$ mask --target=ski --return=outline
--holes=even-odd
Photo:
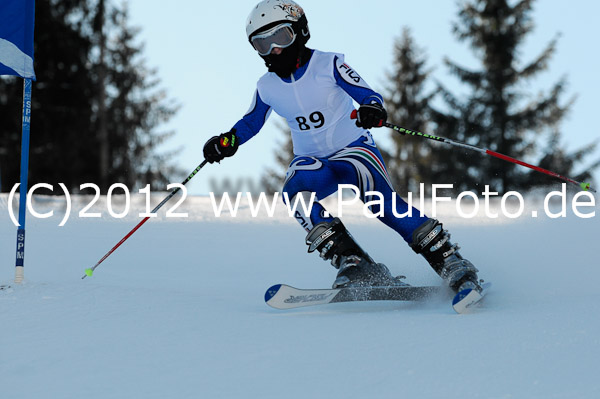
[[[277,284],[269,288],[265,294],[265,302],[270,306],[277,309],[288,309],[333,303],[363,301],[384,301],[388,300],[399,301],[419,301],[424,300],[438,293],[442,292],[446,288],[439,286],[396,286],[374,287],[356,287],[332,289],[299,289],[283,284]]]
[[[453,300],[452,305],[455,311],[460,314],[466,313],[482,300],[491,286],[491,282],[487,282],[482,285],[482,292],[476,291],[478,290],[468,289],[458,292],[455,296]]]

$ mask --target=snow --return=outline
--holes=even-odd
[[[457,315],[445,300],[422,304],[391,302],[336,304],[280,312],[265,305],[263,295],[271,284],[284,283],[303,288],[329,287],[336,271],[314,254],[306,254],[303,230],[280,208],[274,217],[249,217],[246,202],[239,217],[215,217],[208,197],[189,197],[178,211],[190,212],[186,219],[165,218],[163,209],[99,266],[92,277],[80,277],[140,221],[133,210],[123,220],[109,216],[104,197],[92,208],[103,213],[102,218],[81,218],[76,214],[92,197],[75,198],[72,215],[63,227],[58,227],[65,210],[63,197],[36,197],[33,203],[38,212],[55,209],[54,217],[44,219],[28,216],[24,284],[12,284],[16,230],[8,215],[7,195],[0,198],[0,284],[11,284],[11,288],[0,292],[0,398],[292,398],[600,398],[600,383],[597,376],[600,365],[600,269],[597,255],[598,216],[583,219],[568,212],[567,217],[554,219],[543,216],[539,201],[526,206],[526,215],[539,208],[541,216],[491,219],[481,215],[471,219],[457,218],[451,204],[445,204],[439,216],[470,260],[481,269],[480,277],[495,283],[482,306],[469,315]],[[343,217],[346,225],[371,255],[414,284],[438,284],[440,279],[394,232],[377,221],[364,218],[356,209]],[[143,209],[143,198],[131,202],[136,211]],[[157,193],[153,205],[163,198]]]

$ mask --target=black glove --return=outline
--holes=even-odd
[[[236,129],[232,129],[230,132],[224,133],[218,136],[215,136],[209,139],[204,146],[203,150],[205,159],[210,163],[219,162],[226,157],[233,156],[237,150],[238,146],[238,140],[235,134]]]
[[[358,110],[357,117],[356,126],[368,129],[375,127],[381,127],[386,122],[387,118],[387,112],[380,103],[374,102],[375,103],[361,105]]]

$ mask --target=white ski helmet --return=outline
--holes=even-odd
[[[310,34],[306,17],[303,10],[298,4],[291,0],[263,0],[255,6],[247,18],[246,27],[247,36],[251,44],[256,48],[255,44],[252,41],[252,37],[257,33],[262,32],[286,22],[289,23],[293,31],[294,37],[292,41],[297,40],[304,44],[308,41]],[[273,45],[277,48],[277,43]]]

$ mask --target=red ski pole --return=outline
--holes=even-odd
[[[394,124],[386,123],[382,126],[384,126],[392,129],[403,135],[409,135],[421,137],[435,141],[446,143],[455,146],[472,150],[498,158],[508,162],[514,163],[534,170],[562,180],[575,185],[586,191],[596,192],[596,190],[590,187],[590,183],[580,182],[561,175],[557,173],[525,162],[497,152],[488,149],[484,149],[476,146],[437,136],[435,136],[404,128]],[[357,119],[357,112],[355,109],[351,114],[351,119]]]
[[[147,216],[140,222],[126,235],[109,251],[92,267],[85,270],[85,273],[82,278],[83,279],[88,276],[92,276],[95,269],[107,258],[145,223],[145,222],[151,217]],[[172,190],[168,196],[151,211],[151,213],[155,213],[178,192],[181,190],[179,186]],[[182,185],[186,184],[205,166],[208,161],[204,160],[181,184]]]

